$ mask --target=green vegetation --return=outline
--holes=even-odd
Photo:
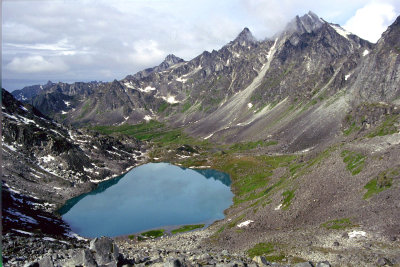
[[[182,107],[181,113],[183,113],[187,111],[192,105],[191,103],[187,101],[187,103],[186,101]]]
[[[323,227],[327,229],[333,229],[335,230],[344,229],[356,226],[356,225],[353,224],[349,218],[344,218],[340,219],[337,219],[328,221],[320,225]]]
[[[128,235],[128,237],[131,241],[132,240],[135,238],[135,235]]]
[[[204,228],[205,225],[203,224],[199,224],[197,225],[186,225],[181,227],[177,229],[172,230],[171,233],[174,234],[179,233],[186,232],[201,228]]]
[[[167,102],[163,102],[159,107],[158,109],[158,113],[162,113],[163,112],[168,108],[169,104]]]
[[[269,242],[270,243],[259,243],[257,244],[252,248],[247,251],[247,253],[251,259],[252,257],[270,254],[275,251],[275,249],[273,243]]]
[[[360,128],[361,127],[357,126],[356,122],[352,122],[350,126],[347,129],[343,130],[343,134],[346,136],[347,136],[356,131],[360,130]]]
[[[80,113],[79,119],[83,118],[89,111],[90,105],[91,105],[91,101],[89,99],[84,105],[82,108],[81,115]]]
[[[269,182],[269,177],[273,175],[273,170],[279,167],[288,167],[292,161],[297,157],[293,155],[271,156],[261,156],[253,157],[249,156],[243,157],[234,157],[230,155],[224,155],[213,158],[213,167],[219,170],[229,173],[233,181],[233,188],[235,195],[234,200],[234,204],[238,204],[250,200],[256,199],[270,192],[265,190]]]
[[[160,229],[156,230],[153,230],[142,233],[140,235],[144,237],[151,238],[157,238],[163,236],[165,231],[164,229]]]
[[[398,132],[398,127],[400,116],[400,115],[389,115],[391,116],[387,116],[386,120],[381,123],[383,124],[380,125],[370,133],[366,136],[369,138],[371,138],[377,136],[383,136],[393,134]]]
[[[353,174],[351,175],[355,175],[361,172],[364,166],[365,162],[365,156],[359,153],[346,150],[345,150],[343,151],[342,151],[341,155],[343,158],[343,162],[347,164],[347,170],[348,170]]]
[[[295,190],[288,190],[284,192],[283,191],[282,195],[284,198],[282,205],[282,208],[283,210],[288,209],[289,205],[290,207],[291,201],[294,198],[295,194],[294,195]]]
[[[273,140],[267,141],[260,140],[260,141],[249,142],[243,143],[237,143],[231,146],[230,149],[232,151],[241,151],[250,150],[259,147],[263,147],[270,146],[278,144],[278,142]]]
[[[399,175],[399,170],[400,168],[395,168],[397,169],[392,169],[381,172],[376,178],[374,178],[367,183],[364,187],[368,191],[364,194],[363,198],[366,199],[370,198],[370,197],[383,191],[390,188],[392,185],[392,181],[395,176]]]
[[[111,135],[112,134],[123,134],[127,135],[132,136],[140,140],[157,142],[170,144],[171,143],[178,143],[182,144],[186,143],[191,143],[195,140],[185,134],[179,129],[169,129],[165,124],[152,120],[151,121],[135,125],[124,124],[119,126],[94,126],[89,128],[103,134]]]

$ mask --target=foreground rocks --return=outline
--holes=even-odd
[[[90,247],[65,250],[55,252],[51,249],[45,254],[36,260],[22,265],[20,261],[12,265],[28,267],[81,266],[86,266],[90,267],[101,266],[162,266],[169,267],[192,266],[275,266],[287,266],[306,267],[310,266],[327,267],[331,266],[327,261],[314,264],[311,262],[305,262],[291,265],[287,264],[283,265],[267,261],[264,256],[256,256],[252,260],[241,254],[234,253],[230,254],[227,250],[215,251],[204,248],[196,242],[209,234],[206,230],[181,235],[137,243],[130,242],[126,240],[119,240],[115,241],[107,237],[96,238],[90,241]]]

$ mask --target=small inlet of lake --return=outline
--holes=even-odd
[[[210,169],[192,169],[184,168],[167,163],[149,163],[133,169],[129,172],[117,178],[100,183],[94,191],[69,200],[59,211],[63,218],[71,227],[72,231],[84,237],[115,236],[130,234],[161,227],[195,224],[209,224],[224,217],[223,211],[232,204],[233,194],[230,189],[231,180],[228,174]]]

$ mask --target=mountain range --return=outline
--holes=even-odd
[[[297,16],[280,32],[271,38],[258,41],[246,27],[235,39],[218,50],[205,51],[188,62],[171,54],[159,65],[111,82],[48,83],[26,87],[9,93],[3,89],[3,190],[7,205],[3,210],[3,231],[11,232],[19,214],[33,210],[25,201],[11,201],[29,196],[40,198],[44,211],[53,216],[56,208],[70,198],[93,189],[98,182],[119,175],[137,164],[149,161],[168,161],[185,166],[206,165],[228,172],[233,178],[234,205],[226,212],[226,219],[211,226],[215,233],[209,243],[212,248],[228,247],[234,251],[245,251],[265,239],[287,244],[278,248],[304,258],[308,254],[319,259],[324,255],[340,266],[349,262],[356,265],[375,264],[377,260],[400,264],[397,245],[400,238],[399,188],[400,124],[400,16],[384,33],[375,45],[309,12],[301,17]],[[155,129],[180,129],[179,137],[186,136],[198,140],[191,145],[177,142],[160,145],[146,139],[117,134],[123,127],[129,130],[132,124]],[[336,232],[330,232],[332,225],[343,231],[349,228],[367,232],[366,242],[341,236]],[[235,223],[250,217],[254,224],[245,230],[235,228]],[[23,220],[19,224],[22,230],[32,231],[36,226]],[[368,241],[372,244],[367,252],[362,251]],[[57,234],[69,232],[66,225]],[[44,203],[50,203],[55,206],[46,210]],[[353,253],[344,253],[345,249],[354,249]],[[250,192],[243,193],[244,188],[253,188]],[[104,130],[114,133],[109,136]]]

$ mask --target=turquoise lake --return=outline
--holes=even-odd
[[[149,163],[133,169],[123,176],[100,183],[97,189],[91,192],[69,200],[59,211],[63,218],[71,227],[72,231],[84,237],[115,236],[135,233],[150,229],[172,226],[203,223],[208,224],[225,217],[223,211],[232,204],[233,194],[230,189],[231,180],[228,174],[209,169],[188,169],[166,163]]]

